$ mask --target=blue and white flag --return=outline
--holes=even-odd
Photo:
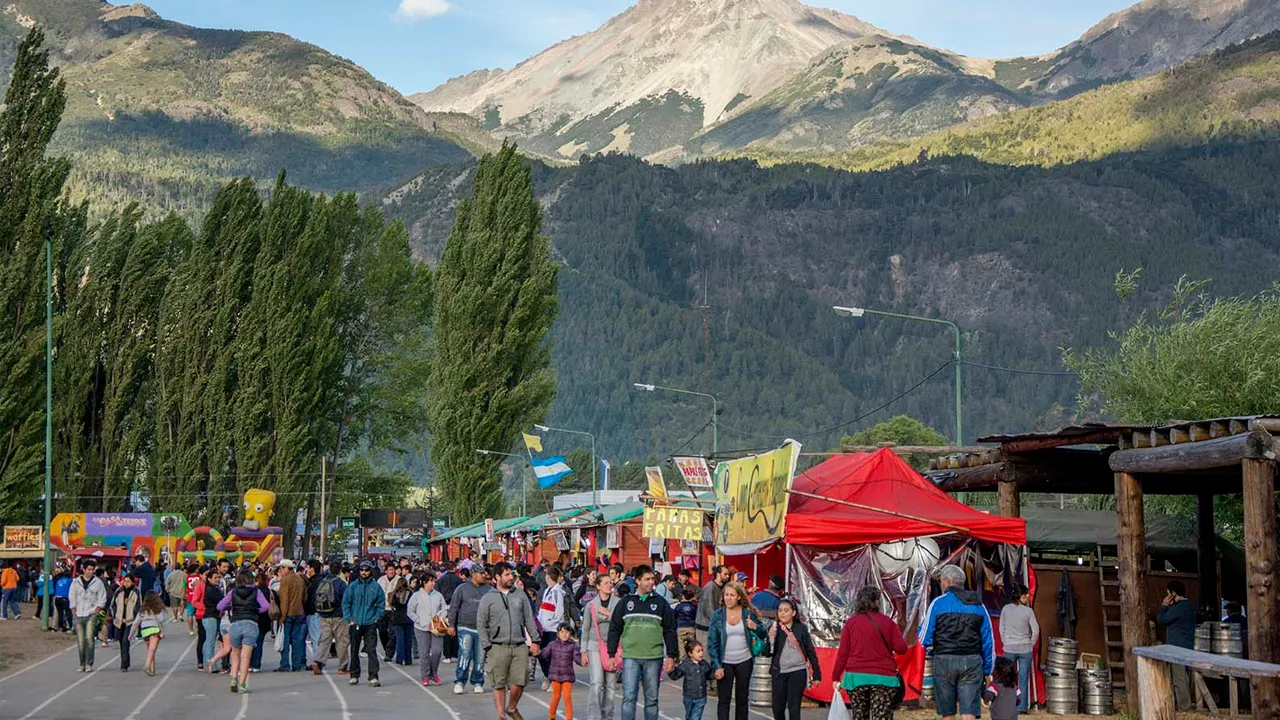
[[[574,472],[568,465],[564,456],[552,456],[544,458],[531,457],[531,462],[540,488],[545,489],[557,484],[563,478]]]
[[[602,458],[600,459],[601,467],[601,487],[604,491],[609,489],[609,472],[611,468],[611,465],[608,460]]]

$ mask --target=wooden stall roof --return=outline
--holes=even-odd
[[[1087,424],[1067,427],[1057,431],[999,435],[979,438],[979,442],[999,447],[932,459],[927,476],[946,492],[995,490],[1002,481],[1016,483],[1022,492],[1112,494],[1114,490],[1113,472],[1127,472],[1142,476],[1160,476],[1146,485],[1146,492],[1156,494],[1238,493],[1241,482],[1240,460],[1247,458],[1275,459],[1280,445],[1271,433],[1280,433],[1280,415],[1264,415],[1175,422],[1164,425]]]

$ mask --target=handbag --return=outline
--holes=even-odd
[[[447,619],[439,616],[432,616],[430,623],[430,632],[438,637],[447,634],[449,626]]]
[[[897,668],[895,663],[895,676],[898,681],[898,685],[895,691],[891,710],[895,710],[902,705],[905,699],[906,685],[901,673]],[[892,649],[874,619],[867,615],[868,619],[872,624],[889,654],[892,663],[894,654]]]
[[[746,624],[748,617],[745,612],[742,619],[741,626],[747,638],[752,657],[771,657],[772,651],[766,637],[762,637],[754,631],[749,630]],[[757,626],[761,622],[756,618]]]
[[[594,611],[590,611],[589,605],[587,609],[590,613],[592,618],[594,632],[597,640],[603,669],[607,672],[615,672],[621,669],[622,663],[622,651],[620,645],[617,652],[614,656],[610,656],[607,651],[607,646],[600,631],[598,619],[599,612]]]

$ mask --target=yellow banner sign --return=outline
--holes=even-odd
[[[716,468],[717,513],[716,518],[716,543],[718,552],[731,555],[753,553],[772,542],[782,539],[790,488],[800,451],[800,444],[791,439],[778,449],[763,454],[720,463]]]
[[[700,541],[702,537],[702,530],[704,515],[701,510],[669,507],[650,507],[644,509],[642,536],[648,538],[655,538],[688,541]]]
[[[7,551],[36,551],[43,550],[43,529],[39,526],[4,526],[4,546]]]
[[[659,498],[664,499],[668,496],[664,478],[660,467],[646,467],[645,471],[648,484],[648,495],[653,498]]]

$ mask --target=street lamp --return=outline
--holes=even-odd
[[[595,441],[594,435],[590,432],[573,430],[538,424],[534,424],[535,428],[544,432],[560,432],[569,434],[584,435],[590,438],[591,445],[593,496],[593,506],[597,508],[600,506],[597,481]]]
[[[633,383],[634,387],[640,390],[648,392],[662,391],[697,396],[711,399],[713,407],[711,421],[713,436],[712,455],[714,456],[718,450],[718,438],[717,415],[718,401],[715,396],[707,393],[692,391],[646,383]]]
[[[476,449],[477,453],[484,456],[494,455],[522,459],[528,459],[523,455],[496,451],[484,449]],[[528,516],[527,509],[527,482],[522,481],[521,491],[522,497],[522,508],[521,512],[523,516]]]
[[[934,323],[948,326],[954,331],[955,341],[954,359],[955,365],[955,443],[957,447],[963,446],[962,421],[962,373],[961,350],[961,332],[957,325],[951,321],[934,318],[854,307],[833,306],[833,310],[840,316],[854,318],[860,318],[868,314]]]

